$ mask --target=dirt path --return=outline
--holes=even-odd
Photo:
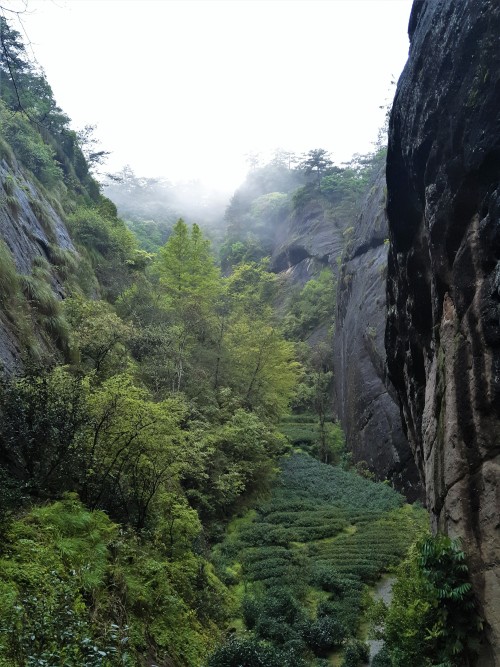
[[[375,586],[372,593],[375,600],[382,600],[387,605],[389,605],[392,599],[392,588],[396,578],[389,576],[385,576]],[[369,664],[371,665],[374,657],[379,653],[383,645],[383,641],[381,640],[369,639],[367,642],[370,648],[370,660]]]

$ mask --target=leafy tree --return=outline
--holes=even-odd
[[[284,340],[278,329],[263,318],[259,319],[243,315],[232,323],[227,336],[228,352],[232,371],[230,383],[241,398],[244,407],[251,410],[257,410],[271,418],[277,419],[287,410],[298,377],[299,365],[295,358],[295,350],[293,344]]]
[[[299,290],[293,292],[289,300],[288,310],[284,319],[284,328],[289,338],[305,340],[320,324],[332,327],[336,304],[336,282],[330,268],[324,268],[317,277],[311,279]]]
[[[286,442],[282,435],[268,425],[255,414],[239,408],[227,421],[217,428],[195,430],[194,435],[202,442],[202,450],[206,459],[204,477],[198,482],[198,486],[205,498],[205,506],[217,510],[227,511],[243,493],[247,493],[258,488],[265,488],[273,471],[275,458],[286,450]]]
[[[329,152],[324,149],[312,149],[302,156],[302,160],[299,164],[299,169],[303,170],[306,175],[314,175],[318,189],[321,189],[321,180],[323,176],[333,165]]]
[[[133,327],[125,322],[117,315],[109,304],[103,301],[92,301],[76,297],[65,301],[65,313],[73,329],[73,338],[79,350],[84,367],[89,371],[95,371],[100,378],[124,371],[128,361],[126,346],[133,334]]]
[[[267,262],[251,262],[243,263],[235,267],[231,274],[226,280],[226,290],[229,300],[231,310],[237,314],[242,313],[251,316],[258,314],[270,319],[272,315],[272,306],[279,289],[279,280],[276,275],[267,270]]]
[[[98,147],[100,142],[95,136],[96,125],[91,125],[87,124],[81,130],[77,132],[77,140],[87,163],[91,169],[103,164],[106,160],[109,154],[109,151],[99,150]]]
[[[287,194],[280,192],[271,192],[260,196],[253,201],[250,208],[250,214],[256,222],[257,230],[260,226],[275,225],[284,219],[289,210],[289,199]]]
[[[187,461],[188,454],[180,427],[185,411],[183,401],[176,398],[166,399],[159,403],[152,402],[146,390],[135,386],[131,377],[127,375],[117,375],[106,381],[92,393],[89,402],[90,426],[87,430],[86,465],[87,474],[83,490],[83,497],[92,508],[104,507],[141,530],[146,524],[150,509],[158,494],[176,482]]]
[[[210,242],[204,238],[199,227],[195,224],[189,229],[183,220],[179,219],[173,229],[172,233],[167,242],[160,250],[156,267],[160,276],[160,282],[165,294],[167,307],[174,309],[182,317],[198,317],[202,318],[207,315],[219,290],[218,272],[215,266],[213,258],[210,252]]]
[[[348,633],[346,628],[340,623],[333,618],[326,616],[317,619],[305,625],[303,633],[304,639],[316,655],[323,656],[327,655],[332,649],[340,647],[343,643]]]
[[[272,159],[270,163],[273,167],[285,167],[291,170],[293,165],[297,163],[298,159],[296,155],[292,152],[279,148],[274,152]]]
[[[344,653],[344,660],[341,667],[360,667],[367,664],[369,660],[369,649],[368,645],[356,639],[351,638],[347,644]]]
[[[116,209],[112,203],[103,198],[98,206],[79,206],[67,219],[73,237],[81,249],[89,258],[104,294],[110,301],[114,301],[130,284],[132,276],[135,270],[141,270],[144,266],[144,253],[138,249],[136,239],[121,220],[116,217]]]
[[[424,666],[445,665],[453,667],[472,665],[478,648],[482,621],[478,614],[469,579],[465,555],[458,542],[442,535],[425,540],[412,550],[400,568],[394,588],[393,600],[385,619],[383,632],[387,651],[396,667],[414,663]]]
[[[21,378],[3,379],[0,387],[1,397],[0,424],[0,460],[14,478],[23,483],[27,491],[35,495],[46,495],[53,496],[75,488],[84,468],[84,450],[83,431],[89,421],[88,406],[88,380],[71,375],[64,367],[57,367],[50,371],[34,369]]]

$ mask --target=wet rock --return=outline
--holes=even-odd
[[[500,225],[500,5],[497,0],[421,0],[414,3],[409,28],[411,44],[409,61],[399,82],[391,118],[387,168],[388,210],[391,243],[388,266],[388,316],[386,343],[390,376],[398,394],[406,431],[424,482],[434,529],[462,538],[472,569],[473,581],[487,625],[489,643],[478,664],[490,667],[500,665]]]

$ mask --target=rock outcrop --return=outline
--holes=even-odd
[[[323,267],[330,265],[334,272],[338,271],[337,259],[341,256],[344,245],[344,234],[345,224],[330,213],[320,200],[312,198],[309,202],[295,210],[276,227],[271,264],[272,270],[288,274],[293,284],[303,285],[311,278],[315,277]]]
[[[388,479],[412,501],[421,496],[420,480],[407,439],[403,433],[399,409],[393,388],[387,378],[384,342],[386,315],[386,283],[388,226],[385,211],[385,168],[379,175],[366,200],[345,253],[339,278],[334,354],[335,378],[338,414],[346,436],[346,443],[356,462],[364,461],[378,479]]]
[[[58,250],[76,252],[67,230],[60,216],[43,192],[28,178],[14,159],[9,162],[3,159],[0,163],[0,239],[4,241],[20,274],[31,274],[33,261],[38,257],[44,257],[49,263],[53,263]],[[0,368],[9,373],[19,367],[23,346],[18,337],[16,328],[5,312],[0,311]],[[63,296],[63,289],[56,270],[53,274],[52,288],[59,297]]]
[[[434,528],[462,538],[472,568],[474,584],[487,625],[489,645],[477,664],[490,667],[500,665],[500,44],[500,5],[497,0],[425,0],[414,2],[409,28],[411,44],[409,60],[400,80],[391,116],[387,173],[390,250],[388,269],[388,320],[386,338],[390,376],[398,393],[406,431],[424,482]]]

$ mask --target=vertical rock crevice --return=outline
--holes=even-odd
[[[354,236],[344,254],[339,278],[336,326],[334,341],[334,359],[337,411],[346,435],[346,443],[356,462],[363,461],[378,479],[388,479],[412,501],[421,497],[421,484],[408,442],[403,432],[394,389],[387,377],[386,358],[384,339],[386,312],[386,298],[385,291],[388,247],[387,243],[388,227],[385,209],[385,174],[383,170],[378,176],[366,199],[354,229]]]

